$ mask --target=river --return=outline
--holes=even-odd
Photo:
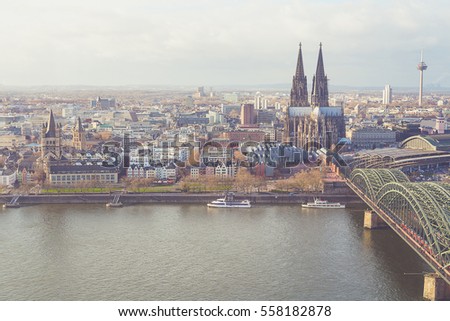
[[[200,205],[157,204],[107,208],[103,205],[40,205],[0,210],[0,300],[422,300],[423,279],[421,275],[410,274],[429,270],[426,264],[391,230],[363,230],[363,209],[303,209],[298,206],[256,206],[250,209],[215,209]]]

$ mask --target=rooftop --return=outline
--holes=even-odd
[[[406,149],[422,149],[440,151],[445,151],[450,152],[450,134],[436,134],[438,135],[416,136],[410,137],[402,142],[400,147]]]

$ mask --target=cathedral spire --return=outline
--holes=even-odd
[[[313,78],[313,83],[311,100],[311,104],[314,106],[324,107],[329,106],[328,99],[328,80],[324,70],[323,56],[322,51],[322,43],[320,43],[319,48],[318,63],[317,61],[316,73]]]
[[[323,61],[322,48],[322,43],[320,43],[319,46],[319,50],[318,61],[316,71],[316,76],[319,77],[325,77],[324,65]]]
[[[304,71],[303,63],[302,52],[301,46],[302,46],[301,42],[300,41],[299,48],[298,58],[297,61],[296,74],[295,76],[299,78],[303,78],[305,76]]]
[[[294,76],[292,85],[291,94],[290,106],[308,106],[307,79],[304,73],[303,60],[302,56],[301,43],[299,45],[299,51],[298,55],[296,71]]]

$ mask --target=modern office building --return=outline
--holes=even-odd
[[[254,107],[254,105],[252,104],[243,104],[241,107],[241,115],[240,119],[241,121],[241,125],[251,125],[255,124],[256,118]]]
[[[382,100],[383,105],[386,105],[391,104],[392,100],[392,91],[390,85],[386,85],[383,91],[383,102]]]

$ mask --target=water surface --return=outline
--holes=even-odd
[[[101,205],[41,205],[0,211],[0,300],[418,300],[422,298],[423,281],[421,276],[404,275],[405,272],[421,272],[429,269],[409,247],[390,230],[363,230],[363,211],[347,209],[330,210],[316,209],[302,209],[298,206],[261,206],[248,209],[209,209],[203,205],[171,205],[140,205],[109,209]]]

